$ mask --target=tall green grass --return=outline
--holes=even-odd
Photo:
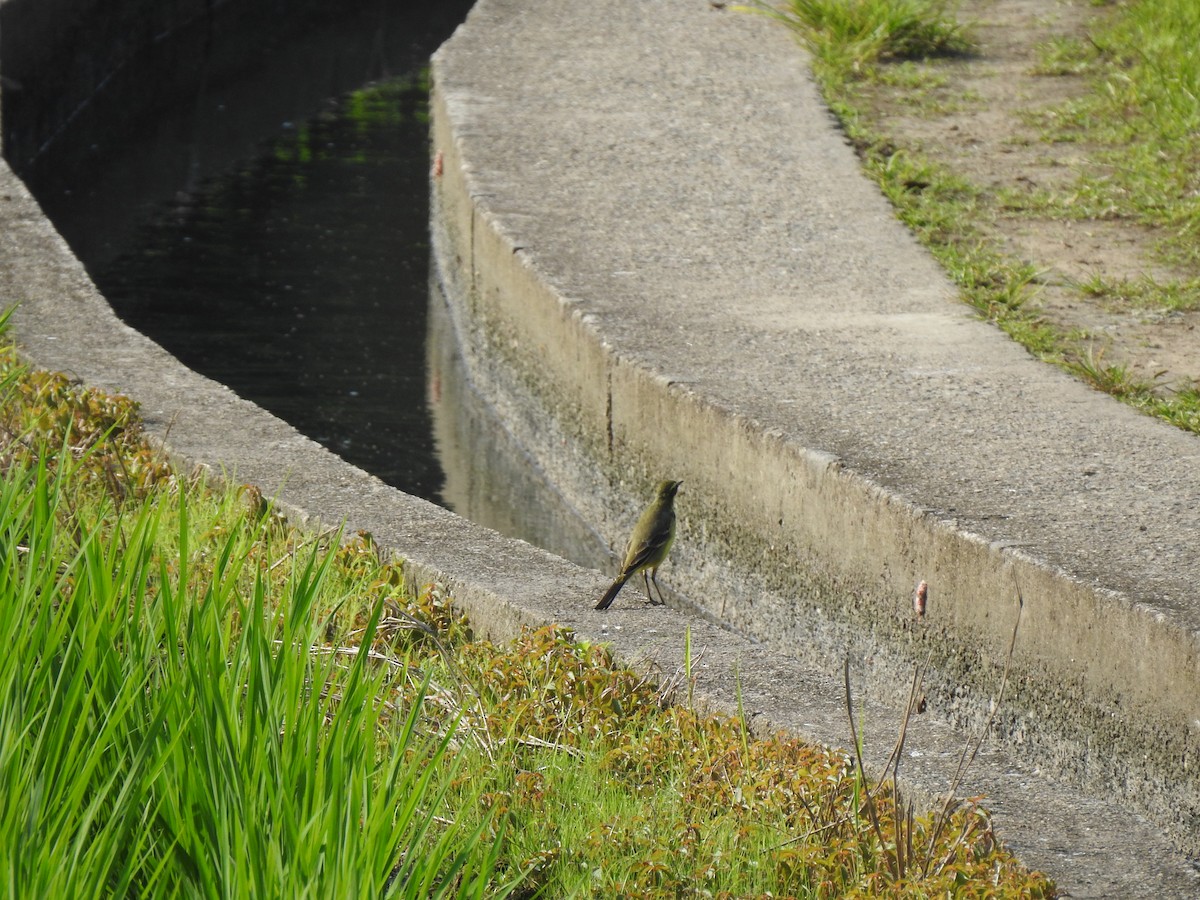
[[[79,462],[65,452],[10,464],[0,484],[0,686],[0,895],[15,897],[373,897],[482,896],[492,883],[499,844],[490,818],[467,829],[438,819],[453,766],[445,759],[455,728],[425,734],[421,689],[414,694],[393,690],[394,667],[375,668],[366,654],[319,653],[325,633],[321,613],[340,599],[330,592],[331,555],[313,547],[294,556],[286,575],[260,552],[270,541],[271,517],[250,521],[234,495],[214,495],[167,481],[138,504],[117,509],[101,494],[83,499],[64,490]],[[376,608],[362,638],[369,647],[379,618]]]

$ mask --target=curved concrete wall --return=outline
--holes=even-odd
[[[665,577],[683,601],[818,670],[834,671],[847,653],[871,692],[894,696],[906,690],[914,664],[929,658],[930,709],[958,724],[979,724],[999,683],[1020,593],[1025,607],[998,739],[1062,776],[1112,793],[1156,816],[1191,852],[1200,852],[1200,657],[1196,541],[1200,534],[1200,441],[1137,414],[1038,363],[960,305],[942,274],[895,221],[829,120],[786,33],[761,20],[684,3],[661,5],[484,1],[435,58],[434,147],[441,158],[434,213],[435,251],[470,376],[560,492],[617,547],[656,479],[681,477],[680,535]],[[931,584],[930,615],[916,622],[908,598],[920,578]]]

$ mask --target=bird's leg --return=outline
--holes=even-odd
[[[658,591],[658,596],[657,605],[665,605],[665,601],[662,594],[661,589],[657,582],[657,568],[651,569],[651,571],[649,580]],[[646,588],[649,594],[649,584]],[[653,598],[651,594],[651,602],[654,603]]]

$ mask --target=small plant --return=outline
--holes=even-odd
[[[840,73],[863,73],[882,61],[909,60],[966,53],[971,49],[972,43],[964,27],[957,22],[951,4],[940,0],[791,0],[780,9],[759,2],[753,8],[778,19],[796,31],[819,65]]]
[[[1095,55],[1093,47],[1076,38],[1070,37],[1057,37],[1039,46],[1040,56],[1039,62],[1034,70],[1036,74],[1051,76],[1080,75],[1093,71],[1095,64]]]
[[[1093,387],[1122,399],[1140,401],[1151,395],[1151,385],[1134,378],[1127,366],[1120,364],[1104,364],[1103,359],[1103,352],[1095,353],[1089,348],[1087,353],[1071,361],[1067,368]]]
[[[1200,279],[1182,281],[1160,282],[1145,274],[1135,279],[1112,279],[1097,274],[1074,283],[1074,287],[1082,294],[1102,301],[1116,308],[1125,307],[1142,310],[1161,310],[1167,312],[1181,312],[1200,309]]]
[[[1162,418],[1183,429],[1200,433],[1200,383],[1194,382],[1189,385],[1177,387],[1165,398],[1155,396],[1145,399],[1147,411]]]

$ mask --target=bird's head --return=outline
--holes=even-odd
[[[679,489],[683,481],[664,480],[659,483],[657,489],[657,496],[663,499],[670,500],[674,498]]]

